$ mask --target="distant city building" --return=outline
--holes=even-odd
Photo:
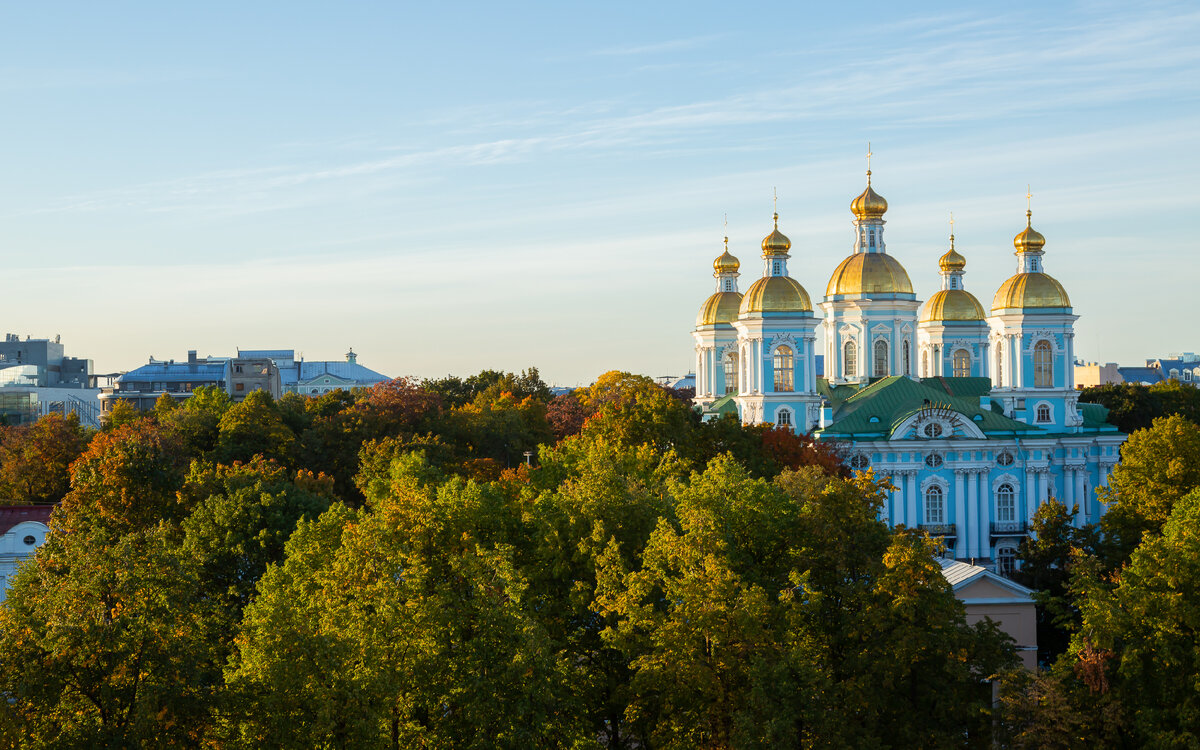
[[[1077,389],[1125,382],[1116,363],[1107,363],[1102,365],[1096,362],[1084,362],[1076,361],[1074,366],[1075,374],[1075,385]]]
[[[0,506],[0,589],[0,601],[3,601],[12,578],[20,564],[29,559],[44,542],[49,529],[48,524],[54,506],[45,505]]]
[[[307,361],[296,358],[294,350],[239,350],[237,356],[249,358],[270,358],[279,369],[283,392],[293,392],[307,396],[316,396],[339,389],[349,390],[358,387],[368,387],[393,379],[357,363],[357,354],[351,349],[346,353],[344,361]]]
[[[1076,388],[1112,384],[1127,383],[1145,385],[1152,385],[1174,379],[1184,384],[1200,387],[1200,355],[1191,352],[1171,353],[1165,358],[1160,357],[1148,358],[1143,366],[1121,366],[1115,363],[1075,362]]]
[[[9,424],[29,423],[49,413],[76,414],[83,425],[98,426],[99,409],[97,380],[91,360],[65,356],[64,347],[57,335],[54,340],[25,338],[9,333],[0,344],[0,419]]]
[[[187,361],[149,359],[149,363],[116,377],[115,385],[101,394],[100,399],[106,414],[118,400],[124,400],[143,410],[151,409],[160,396],[168,395],[179,400],[187,399],[199,387],[214,386],[225,391],[237,402],[253,391],[264,390],[276,398],[289,391],[306,396],[315,396],[335,390],[371,386],[391,379],[357,363],[357,356],[352,350],[347,353],[345,361],[297,361],[293,350],[239,350],[236,357],[198,357],[195,350],[189,351]]]

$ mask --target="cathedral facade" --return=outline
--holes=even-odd
[[[1077,523],[1093,522],[1104,510],[1094,490],[1106,484],[1125,436],[1108,422],[1105,407],[1079,403],[1074,381],[1074,323],[1077,319],[1064,287],[1043,270],[1045,238],[1032,227],[1030,210],[1025,228],[1014,238],[1017,272],[998,287],[988,311],[965,287],[966,260],[953,245],[937,260],[941,288],[922,305],[903,266],[887,252],[884,231],[887,202],[872,189],[869,169],[866,188],[851,204],[855,240],[851,254],[832,272],[817,316],[807,290],[788,272],[791,243],[777,227],[762,241],[762,274],[743,294],[739,289],[740,263],[727,248],[713,263],[717,289],[702,305],[693,334],[696,345],[696,404],[708,419],[731,413],[747,424],[770,423],[842,443],[850,468],[889,477],[894,488],[883,511],[889,524],[921,528],[943,539],[949,557],[988,563],[1006,573],[1038,507],[1052,496],[1077,509]]]

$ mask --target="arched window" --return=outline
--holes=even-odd
[[[927,350],[921,352],[921,373],[922,377],[930,377],[929,368],[929,355]]]
[[[911,375],[911,347],[908,340],[903,341],[903,371],[904,375],[909,376]]]
[[[737,387],[738,367],[738,353],[730,351],[726,356],[724,363],[724,395],[736,394],[738,391]]]
[[[780,408],[776,414],[776,424],[781,427],[792,427],[792,414],[790,410],[785,408]]]
[[[997,548],[997,572],[1001,575],[1006,576],[1010,576],[1016,571],[1016,550],[1010,545],[1005,545]]]
[[[1041,340],[1034,346],[1034,371],[1035,387],[1053,387],[1052,351],[1049,341]]]
[[[857,348],[854,340],[847,340],[844,345],[844,364],[843,369],[845,377],[850,378],[857,376]]]
[[[1016,505],[1015,490],[1011,484],[1006,483],[1000,485],[996,493],[996,520],[999,522],[1012,522],[1016,520]]]
[[[794,367],[793,350],[784,344],[776,348],[773,359],[774,371],[774,391],[779,392],[790,392],[794,390]]]
[[[965,349],[956,349],[953,354],[953,376],[957,378],[962,377],[969,377],[971,368],[971,360],[969,352]]]
[[[941,524],[945,523],[944,503],[944,496],[942,488],[937,485],[932,485],[925,490],[924,501],[925,523],[930,524]]]
[[[1052,422],[1051,407],[1047,404],[1045,403],[1037,405],[1035,419],[1037,423],[1045,424]]]
[[[888,342],[883,339],[879,339],[874,342],[873,349],[873,370],[872,375],[876,377],[880,377],[888,375],[890,369],[888,363]]]

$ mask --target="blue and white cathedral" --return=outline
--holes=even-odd
[[[842,443],[850,467],[889,477],[894,488],[883,511],[889,524],[918,527],[943,538],[949,556],[1010,571],[1019,545],[1038,506],[1052,496],[1077,509],[1077,523],[1093,522],[1105,511],[1094,490],[1106,484],[1126,436],[1109,423],[1104,406],[1079,403],[1074,383],[1074,314],[1065,288],[1042,268],[1046,239],[1032,227],[1030,210],[1023,230],[1014,239],[1017,270],[994,294],[989,314],[966,286],[966,261],[950,235],[949,247],[937,260],[941,288],[922,305],[901,262],[887,253],[884,230],[887,201],[872,189],[869,169],[866,190],[851,202],[855,245],[829,278],[818,318],[807,290],[788,271],[791,242],[776,226],[762,242],[762,275],[743,292],[739,291],[740,263],[726,248],[713,263],[716,291],[702,304],[693,334],[696,345],[696,403],[707,419],[730,413],[746,424],[770,423]]]

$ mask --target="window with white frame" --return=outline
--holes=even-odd
[[[998,522],[1012,522],[1016,520],[1016,494],[1013,486],[1008,483],[1004,483],[997,488],[996,495],[996,517]]]
[[[724,363],[724,395],[736,394],[738,391],[737,385],[738,371],[738,356],[737,352],[730,351],[726,356]]]
[[[879,339],[874,342],[873,355],[873,376],[880,377],[887,375],[889,371],[888,359],[889,349],[887,341],[883,339]]]
[[[1053,360],[1051,344],[1045,340],[1040,340],[1034,347],[1034,373],[1035,387],[1053,387]]]
[[[907,339],[903,343],[903,371],[904,375],[909,376],[912,374],[911,369],[911,348]]]
[[[971,363],[971,358],[969,352],[965,349],[960,348],[954,351],[953,356],[953,376],[957,378],[966,377],[970,377]]]
[[[790,392],[794,390],[794,358],[793,351],[789,346],[781,345],[775,349],[773,360],[774,370],[774,391],[779,392]]]
[[[844,362],[843,369],[845,377],[849,378],[857,376],[857,348],[854,340],[849,340],[845,342],[843,349],[844,353]]]
[[[792,427],[793,425],[792,414],[790,410],[785,408],[782,408],[777,411],[776,418],[776,424],[781,427]]]
[[[922,377],[926,377],[930,376],[929,367],[929,355],[927,349],[921,353],[921,373]]]
[[[944,493],[942,488],[938,485],[931,485],[925,490],[924,499],[924,516],[926,524],[941,524],[945,523]]]
[[[1043,403],[1036,406],[1035,421],[1040,424],[1050,423],[1052,420],[1051,409],[1048,404]]]

